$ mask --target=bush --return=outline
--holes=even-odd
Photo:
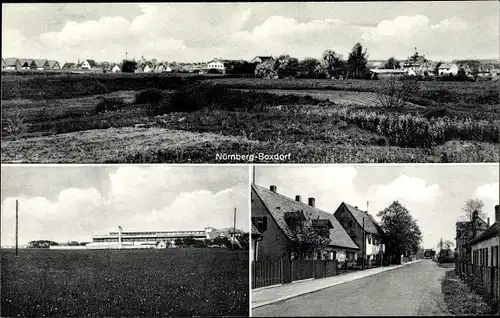
[[[389,78],[386,84],[380,87],[376,92],[378,100],[383,107],[389,109],[400,109],[411,99],[418,93],[420,88],[417,79],[411,78],[402,78],[400,79],[393,76]]]
[[[152,88],[140,92],[136,94],[134,102],[134,104],[151,104],[158,103],[162,102],[165,98],[164,92],[162,90],[154,88]]]
[[[94,113],[98,114],[99,113],[116,110],[124,106],[125,106],[125,104],[123,100],[116,98],[103,98],[94,108]]]

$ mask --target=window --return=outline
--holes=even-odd
[[[265,232],[267,228],[267,216],[261,216],[257,217],[252,217],[252,222],[258,230],[261,233]]]

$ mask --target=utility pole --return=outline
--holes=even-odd
[[[236,208],[234,208],[233,226],[233,234],[232,245],[232,249],[234,249],[235,233],[236,235],[235,231],[236,223]]]
[[[365,243],[365,235],[364,222],[364,218],[363,216],[362,227],[363,234],[362,237],[362,270],[366,269],[365,268]]]
[[[15,254],[17,257],[18,253],[18,201],[16,198],[16,229],[15,246]]]

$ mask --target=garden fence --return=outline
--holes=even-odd
[[[252,288],[257,288],[281,284],[290,283],[293,281],[298,281],[308,279],[324,278],[334,276],[338,274],[336,260],[298,260],[276,259],[266,259],[268,260],[252,261]]]
[[[469,286],[476,289],[482,289],[492,301],[497,310],[500,310],[500,294],[499,273],[499,268],[494,266],[481,266],[473,264],[469,262],[460,261],[456,261],[455,266],[455,270],[456,274],[462,277],[473,277],[479,280],[482,286]]]

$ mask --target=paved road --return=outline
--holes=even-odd
[[[437,264],[430,260],[423,261],[403,267],[332,287],[323,290],[254,309],[251,316],[375,316],[449,315],[441,291],[441,282],[447,269],[437,267]]]

